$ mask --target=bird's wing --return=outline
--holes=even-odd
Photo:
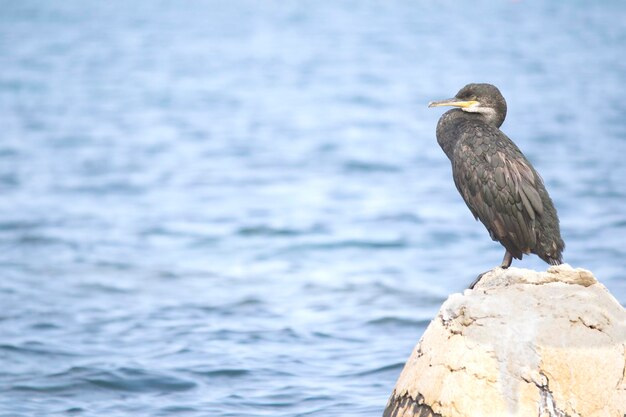
[[[516,145],[497,128],[480,124],[466,130],[456,147],[453,162],[453,174],[455,183],[463,198],[475,217],[485,225],[493,239],[501,242],[516,258],[521,258],[523,253],[529,253],[536,243],[535,218],[543,214],[543,204],[537,189],[541,182],[540,178]]]

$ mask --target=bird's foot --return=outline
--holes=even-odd
[[[486,273],[491,272],[489,271],[485,271],[477,276],[471,283],[468,288],[469,289],[474,289],[474,287],[482,278]]]
[[[502,269],[506,269],[508,268],[508,264],[507,266],[503,265],[501,265],[491,270],[486,271],[478,275],[472,282],[469,286],[468,289],[474,289],[475,285],[481,280],[484,275],[488,273],[493,271],[493,270],[498,268]]]

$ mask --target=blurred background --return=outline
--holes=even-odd
[[[508,118],[502,128],[520,147],[542,175],[560,214],[567,263],[593,271],[623,305],[626,301],[626,163],[626,117],[626,3],[619,1],[309,1],[0,1],[0,416],[380,416],[402,366],[430,320],[450,293],[464,290],[476,275],[499,264],[504,251],[473,218],[454,187],[449,162],[435,140],[435,125],[443,110],[426,108],[428,101],[451,97],[467,82],[491,82],[499,87],[509,103]],[[544,270],[548,267],[533,255],[513,266]]]

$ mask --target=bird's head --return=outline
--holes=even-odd
[[[450,106],[457,107],[466,112],[473,113],[479,113],[485,118],[487,122],[498,127],[501,126],[506,116],[507,108],[505,100],[498,88],[490,84],[481,83],[479,84],[469,84],[463,87],[453,98],[439,101],[430,102],[428,107]]]

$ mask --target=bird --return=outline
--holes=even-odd
[[[485,226],[492,240],[497,241],[504,247],[505,252],[500,268],[507,269],[514,258],[522,260],[523,255],[533,253],[550,265],[562,264],[562,255],[565,245],[561,236],[558,214],[540,175],[514,142],[500,130],[507,113],[506,101],[498,88],[488,83],[473,83],[465,86],[451,99],[430,102],[427,107],[454,106],[439,118],[436,130],[437,142],[451,162],[453,179],[457,189],[475,218]],[[472,289],[484,274],[480,274],[468,287]]]

